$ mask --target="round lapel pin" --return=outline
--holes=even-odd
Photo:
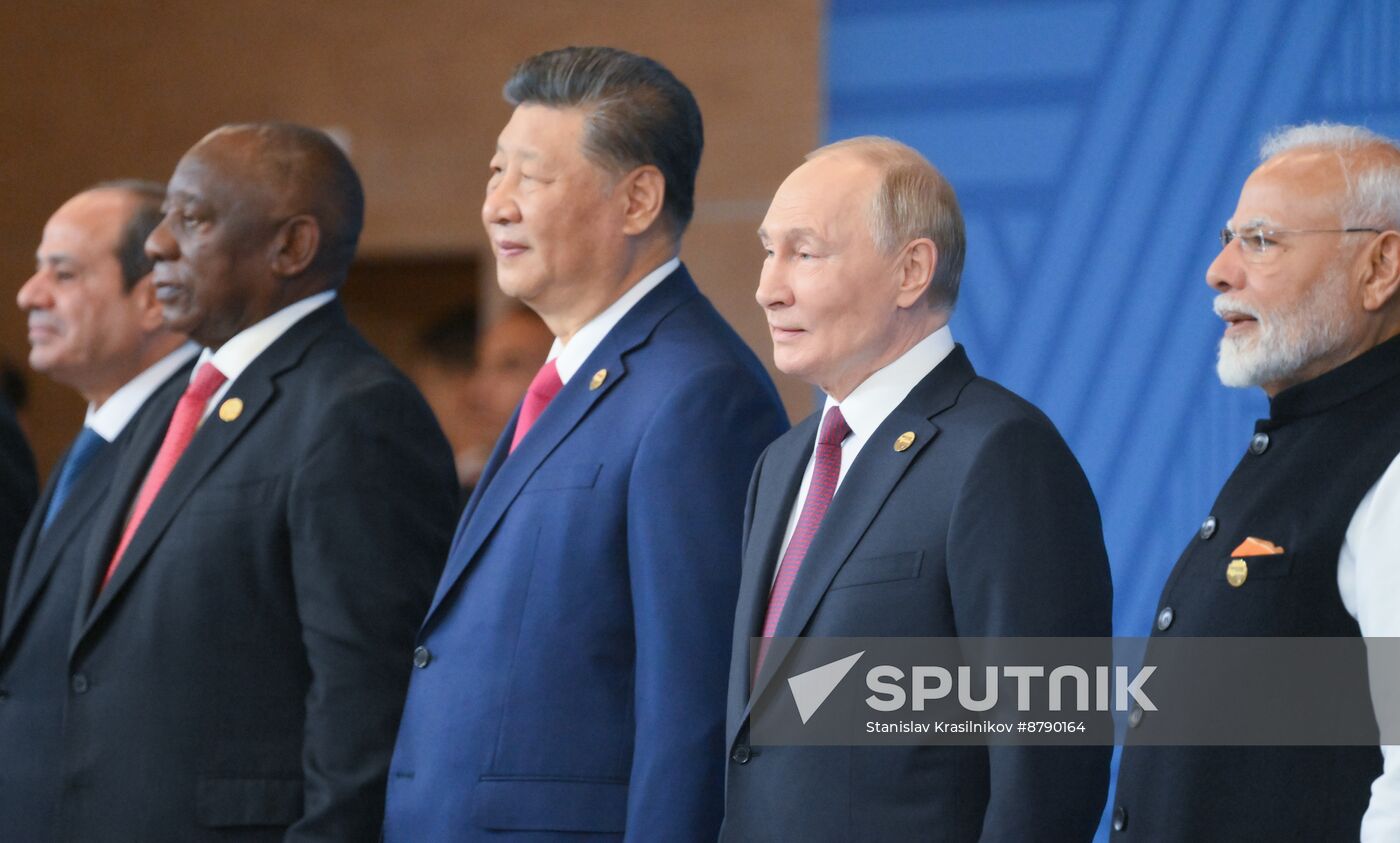
[[[232,397],[223,401],[219,408],[218,414],[220,419],[225,422],[231,422],[237,419],[241,414],[244,407],[244,403],[240,398]]]
[[[589,387],[590,391],[598,389],[604,382],[608,374],[606,368],[603,368],[594,373],[591,379]]]
[[[1226,574],[1227,582],[1233,587],[1237,588],[1243,585],[1247,578],[1248,574],[1248,566],[1246,561],[1241,558],[1236,558],[1231,560],[1227,567]]]
[[[915,433],[911,431],[907,431],[899,436],[895,441],[893,448],[897,452],[902,452],[908,449],[912,444],[916,438]]]

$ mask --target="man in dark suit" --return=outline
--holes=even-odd
[[[493,452],[459,526],[448,564],[418,639],[414,671],[391,771],[385,837],[391,843],[497,840],[713,841],[720,821],[727,634],[738,584],[743,489],[759,451],[787,426],[776,393],[757,359],[702,296],[677,258],[682,233],[692,213],[694,178],[703,146],[700,113],[688,89],[657,62],[605,48],[572,48],[534,56],[519,67],[504,91],[516,110],[499,137],[483,210],[502,289],[539,313],[557,341]]]
[[[0,627],[0,685],[5,696],[0,719],[0,826],[22,841],[50,841],[52,817],[62,786],[62,717],[68,689],[66,662],[91,516],[106,493],[118,455],[142,422],[144,408],[163,391],[179,395],[197,348],[182,335],[166,329],[154,294],[144,242],[161,217],[164,185],[134,181],[101,184],[70,199],[48,220],[37,255],[38,268],[18,292],[18,303],[28,316],[31,367],[80,393],[89,404],[82,431],[60,461],[24,531],[5,601],[4,623]]]
[[[165,322],[205,346],[180,399],[151,409],[164,423],[144,427],[127,448],[96,518],[79,589],[81,601],[68,651],[62,756],[63,789],[55,825],[58,839],[119,841],[374,841],[381,821],[384,777],[408,671],[413,632],[426,605],[449,539],[454,489],[449,450],[420,395],[349,324],[335,296],[354,254],[364,208],[358,176],[342,152],[322,133],[284,123],[224,127],[208,135],[182,158],[171,179],[163,220],[146,241]]]
[[[1218,293],[1213,308],[1226,324],[1219,345],[1218,376],[1227,387],[1259,386],[1269,398],[1269,417],[1258,421],[1242,457],[1169,575],[1153,619],[1152,638],[1265,637],[1400,637],[1400,296],[1400,143],[1357,126],[1322,123],[1285,128],[1264,142],[1259,165],[1245,182],[1205,281]],[[1113,841],[1284,840],[1400,841],[1400,748],[1393,746],[1136,746],[1130,731],[1122,756],[1111,822]]]
[[[777,647],[752,689],[751,638],[796,637],[1108,636],[1111,590],[1097,507],[1082,470],[1048,419],[1027,402],[977,375],[946,325],[955,302],[964,250],[963,224],[952,188],[916,151],[889,139],[859,138],[818,149],[779,188],[759,233],[767,253],[756,295],[769,321],[777,367],[821,387],[826,406],[768,448],[754,473],[746,518],[744,572],[733,639],[728,715],[727,841],[1022,841],[1090,840],[1103,806],[1109,747],[853,746],[751,746],[748,718],[754,699],[773,688],[782,657]]]

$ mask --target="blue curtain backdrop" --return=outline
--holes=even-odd
[[[969,245],[961,298],[951,326],[979,371],[1032,400],[1054,420],[1081,461],[1098,496],[1115,582],[1115,628],[1118,635],[1147,635],[1164,578],[1248,444],[1254,420],[1268,411],[1261,392],[1225,389],[1214,376],[1215,348],[1223,326],[1213,314],[1204,272],[1218,250],[1216,233],[1232,212],[1242,182],[1256,163],[1259,139],[1279,125],[1319,119],[1364,124],[1384,134],[1400,137],[1400,4],[1393,0],[1282,2],[989,0],[832,0],[826,21],[826,140],[882,133],[921,150],[954,184],[966,215]]]

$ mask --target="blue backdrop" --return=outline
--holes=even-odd
[[[1223,326],[1212,313],[1204,272],[1218,250],[1216,233],[1232,212],[1241,184],[1256,163],[1258,140],[1278,125],[1320,119],[1361,124],[1400,137],[1400,4],[1393,0],[1283,2],[988,0],[833,0],[828,11],[825,65],[827,140],[872,133],[892,136],[920,149],[954,184],[966,215],[969,245],[961,299],[951,325],[979,371],[1031,399],[1051,416],[1078,455],[1098,496],[1115,580],[1115,627],[1118,635],[1147,635],[1163,580],[1248,444],[1254,420],[1268,411],[1261,392],[1224,389],[1214,375],[1215,348]]]

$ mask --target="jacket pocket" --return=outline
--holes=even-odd
[[[522,491],[526,493],[540,491],[582,488],[590,488],[594,486],[602,468],[601,464],[593,464],[541,466],[527,482]]]
[[[920,574],[923,550],[879,556],[850,559],[845,562],[832,581],[829,590],[833,590],[854,586],[896,581],[915,578]]]
[[[473,812],[476,824],[484,829],[522,831],[620,833],[625,830],[628,784],[624,781],[511,777],[483,777],[475,787]]]
[[[197,782],[196,801],[196,820],[200,826],[212,828],[250,826],[287,826],[297,821],[303,814],[303,781],[299,779],[268,779],[201,776]]]

